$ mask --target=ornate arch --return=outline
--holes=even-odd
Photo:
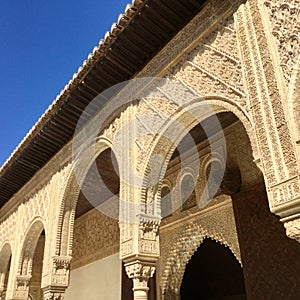
[[[9,258],[12,254],[12,248],[11,243],[7,240],[3,242],[0,248],[0,273],[4,273],[3,272],[6,268],[6,263],[8,262]]]
[[[94,162],[97,157],[104,151],[109,148],[113,151],[113,146],[111,140],[106,137],[107,136],[101,135],[97,140],[95,147],[94,157],[89,157],[83,162],[87,163],[84,165],[80,174],[75,174],[74,168],[78,161],[73,161],[71,170],[69,174],[68,174],[66,186],[61,200],[60,207],[60,212],[57,232],[56,243],[56,251],[55,253],[58,257],[59,255],[66,256],[71,256],[72,254],[73,237],[75,217],[76,210],[78,199],[80,192],[80,187],[84,180],[86,176],[89,169]],[[77,166],[77,172],[79,169]]]
[[[178,107],[177,111],[170,117],[171,121],[164,125],[160,134],[154,138],[148,149],[149,149],[145,158],[144,171],[144,179],[142,192],[142,200],[146,202],[147,188],[149,185],[147,176],[150,172],[152,163],[151,159],[153,155],[158,153],[165,158],[165,164],[160,168],[156,166],[156,171],[160,173],[155,176],[161,181],[165,172],[169,161],[176,147],[176,145],[170,141],[166,141],[163,137],[165,132],[176,125],[176,123],[183,120],[187,132],[199,123],[193,120],[183,117],[182,109]],[[250,118],[243,108],[236,103],[224,97],[214,97],[210,96],[208,97],[204,97],[205,102],[212,110],[210,115],[206,114],[203,118],[199,117],[203,120],[212,115],[223,112],[231,112],[240,120],[244,127],[250,141],[252,151],[255,162],[259,157],[259,152],[256,138]],[[187,111],[196,109],[197,105],[201,105],[201,101],[197,103],[191,103],[191,105],[186,107]],[[177,144],[184,137],[178,133],[177,140]]]
[[[18,274],[21,275],[29,276],[31,275],[32,267],[32,262],[37,243],[40,236],[42,232],[46,228],[44,223],[42,219],[39,217],[33,219],[31,223],[25,232],[24,239],[22,242],[21,254],[19,259],[18,270]]]
[[[229,248],[241,265],[241,259],[238,245],[237,236],[236,241],[230,237],[226,237],[223,233],[217,232],[211,228],[205,228],[198,222],[194,222],[187,225],[184,229],[177,233],[170,245],[172,245],[167,254],[164,258],[165,260],[161,262],[162,270],[160,281],[162,293],[166,297],[163,299],[173,299],[179,295],[179,290],[186,266],[194,253],[202,243],[205,238],[210,238],[220,243]]]
[[[196,206],[197,202],[196,201],[196,193],[197,179],[197,175],[192,168],[189,167],[185,167],[178,175],[178,179],[180,190],[180,196],[181,208],[182,210],[186,210],[194,206]],[[188,191],[184,191],[184,181],[189,177],[192,179],[193,183],[193,187],[189,186]]]
[[[29,294],[30,282],[33,274],[32,270],[35,253],[41,233],[46,229],[45,225],[43,221],[40,217],[37,217],[32,220],[30,225],[28,227],[25,232],[24,238],[21,244],[22,245],[18,265],[14,295],[13,297],[18,299],[21,298],[27,298]],[[46,271],[44,267],[47,264],[43,264],[41,278]]]

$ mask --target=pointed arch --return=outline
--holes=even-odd
[[[192,223],[187,226],[180,234],[176,235],[175,239],[171,243],[173,246],[169,249],[166,261],[163,262],[163,271],[161,281],[162,294],[174,293],[178,295],[185,269],[186,266],[189,261],[194,253],[205,239],[209,238],[229,248],[241,265],[241,259],[239,249],[237,249],[235,244],[238,244],[238,242],[234,243],[234,241],[227,240],[221,233],[215,234],[209,230],[204,228],[201,224],[196,223]]]

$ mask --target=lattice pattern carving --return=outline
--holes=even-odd
[[[119,227],[117,221],[110,218],[100,213],[98,210],[95,209],[90,211],[78,219],[76,220],[74,228],[74,236],[73,253],[72,268],[76,268],[115,253],[119,250],[120,235],[119,234]]]
[[[221,22],[220,22],[216,29],[205,38],[201,40],[198,46],[192,51],[183,57],[179,63],[168,71],[168,76],[173,77],[183,82],[193,88],[198,92],[200,96],[224,96],[234,100],[243,108],[246,104],[244,93],[244,85],[242,76],[241,65],[237,51],[237,46],[236,33],[234,27],[233,16]]]

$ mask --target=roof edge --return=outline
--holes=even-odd
[[[17,160],[19,155],[27,146],[31,141],[40,131],[46,123],[59,109],[72,90],[81,82],[82,82],[90,70],[104,53],[109,50],[109,49],[119,35],[128,25],[146,3],[149,0],[132,0],[132,3],[127,5],[124,13],[119,15],[117,23],[113,23],[110,31],[106,32],[104,39],[100,40],[98,45],[94,47],[92,52],[88,56],[87,58],[78,69],[77,73],[74,73],[72,78],[65,86],[46,110],[21,141],[4,163],[0,169],[0,176],[2,176],[9,167]]]

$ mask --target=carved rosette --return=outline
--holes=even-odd
[[[284,228],[285,226],[287,236],[292,239],[294,239],[299,242],[300,242],[300,219],[294,219],[296,220],[289,221],[284,223]]]

